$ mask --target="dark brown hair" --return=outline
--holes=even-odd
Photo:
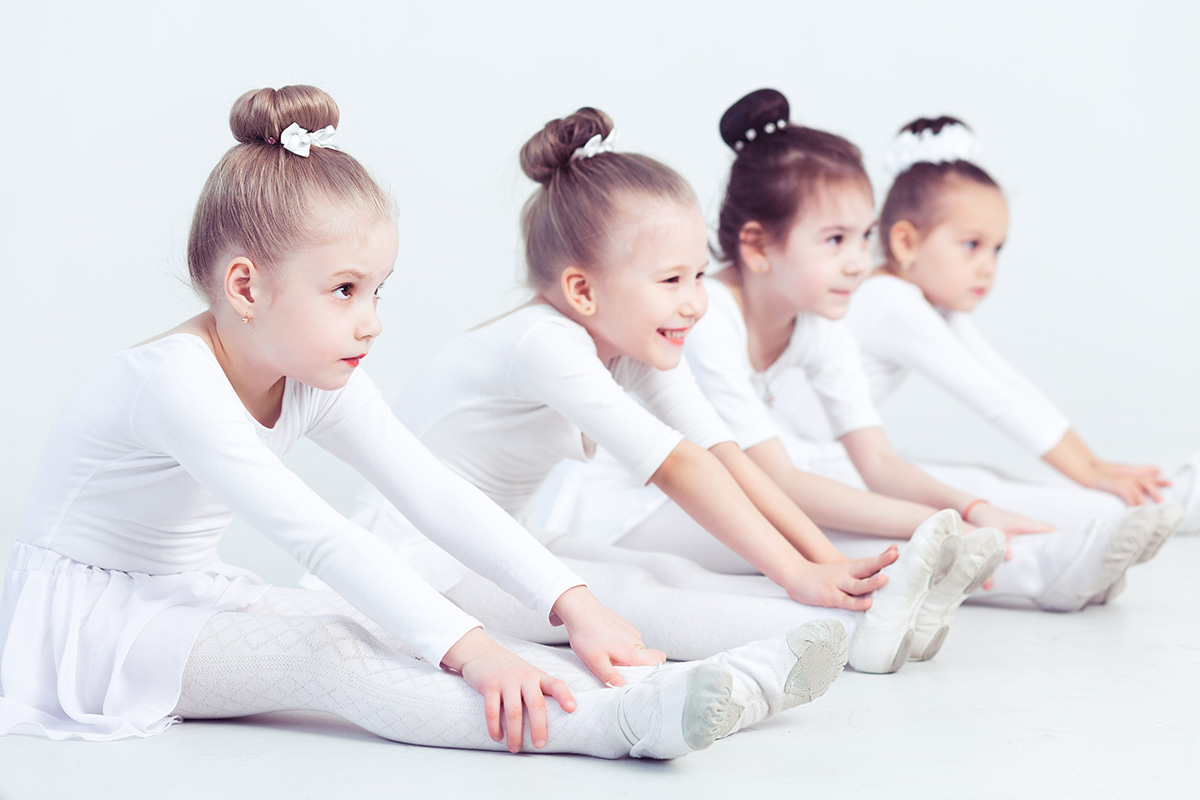
[[[344,152],[313,146],[307,158],[285,150],[280,142],[282,131],[295,122],[310,132],[339,123],[339,109],[331,97],[319,88],[300,85],[277,89],[265,88],[244,93],[233,105],[229,125],[238,144],[231,148],[211,172],[197,202],[188,242],[188,265],[192,284],[199,294],[212,302],[220,295],[220,261],[243,254],[264,269],[270,269],[289,252],[330,232],[333,226],[346,223],[343,216],[322,220],[316,212],[318,206],[341,208],[347,206],[369,222],[394,216],[391,200],[360,163]]]
[[[894,225],[902,220],[908,221],[919,230],[927,230],[935,225],[940,209],[939,201],[948,181],[956,177],[999,189],[998,185],[987,172],[970,161],[957,160],[943,163],[917,162],[897,176],[888,192],[880,215],[879,228],[885,268],[892,271],[897,266],[891,249],[890,234]],[[908,132],[918,135],[927,130],[937,134],[947,125],[960,125],[969,130],[965,123],[953,117],[943,116],[935,119],[920,118],[903,127],[898,135]]]
[[[697,202],[689,185],[678,173],[653,159],[638,154],[606,152],[589,157],[572,159],[574,152],[595,136],[607,137],[613,129],[612,121],[601,111],[585,106],[566,118],[550,121],[521,148],[520,165],[527,176],[541,185],[524,205],[521,219],[530,283],[539,288],[555,285],[563,269],[571,265],[594,268],[605,264],[611,249],[613,230],[620,221],[621,204],[636,196],[669,199],[689,203]]]
[[[774,89],[760,89],[738,100],[723,114],[719,126],[722,138],[738,155],[732,166],[719,219],[717,257],[737,268],[741,267],[739,247],[744,226],[752,221],[760,224],[773,242],[784,239],[805,205],[823,186],[846,182],[860,183],[870,192],[870,183],[862,163],[860,151],[844,138],[822,131],[794,124],[789,121],[790,106],[785,96]]]

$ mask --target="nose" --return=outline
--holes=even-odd
[[[991,277],[995,274],[998,263],[998,253],[992,251],[980,260],[979,271],[983,277]]]
[[[381,332],[383,327],[377,312],[377,298],[371,298],[359,318],[356,334],[360,340],[372,339],[378,336]]]
[[[680,316],[697,320],[703,316],[707,310],[708,300],[703,281],[699,280],[695,282],[691,290],[684,299],[679,309]]]
[[[870,268],[870,243],[865,239],[859,248],[851,248],[843,265],[843,272],[847,277],[856,278],[867,272]]]

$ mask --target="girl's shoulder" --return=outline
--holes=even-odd
[[[744,332],[746,326],[741,304],[731,288],[723,281],[714,276],[705,276],[704,284],[708,298],[708,309],[698,324],[697,330],[712,330],[716,328],[731,328]]]
[[[224,374],[209,345],[199,336],[192,333],[172,332],[118,352],[109,359],[109,367],[132,378],[141,377],[147,380],[157,373],[168,372],[175,380],[192,376],[205,381],[217,375],[224,379]]]
[[[854,299],[869,298],[868,302],[878,300],[898,300],[904,302],[925,301],[919,286],[887,272],[879,271],[867,278],[859,288]],[[854,303],[850,305],[853,310]]]

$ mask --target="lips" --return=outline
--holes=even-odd
[[[680,346],[684,344],[685,338],[691,327],[686,328],[673,329],[661,328],[656,332],[669,343],[673,345]]]
[[[352,367],[357,367],[362,358],[365,358],[366,354],[365,353],[358,356],[349,358],[342,359],[344,363],[346,363]]]

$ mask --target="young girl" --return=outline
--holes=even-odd
[[[907,537],[904,522],[944,507],[959,508],[968,524],[991,525],[1025,535],[1012,542],[1013,559],[997,569],[995,590],[981,594],[992,602],[1028,604],[1051,610],[1077,610],[1113,585],[1136,556],[1151,552],[1158,521],[1156,511],[1109,517],[1075,533],[1033,534],[1050,529],[940,483],[899,458],[889,444],[872,405],[852,337],[841,323],[851,295],[869,268],[868,243],[875,224],[871,191],[857,148],[838,136],[789,123],[788,101],[775,90],[759,90],[737,101],[721,120],[722,137],[736,151],[718,230],[719,252],[730,267],[709,280],[710,312],[689,338],[685,351],[701,386],[754,462],[823,526],[880,536]],[[741,572],[755,566],[696,532],[676,506],[665,503],[617,543],[625,547],[668,550],[689,556],[720,572]],[[588,476],[584,484],[596,499],[570,519],[584,531],[590,508],[629,490],[602,487],[612,474]],[[938,627],[913,652],[918,659],[937,652],[945,633]],[[963,547],[972,549],[979,534],[967,533]],[[866,483],[876,494],[857,490]],[[837,543],[853,546],[842,534]]]
[[[333,712],[383,737],[422,745],[668,758],[707,746],[715,737],[821,693],[839,669],[838,630],[828,622],[695,664],[617,672],[612,664],[658,664],[664,655],[643,648],[636,630],[599,605],[578,579],[483,495],[441,465],[397,422],[359,366],[380,331],[375,302],[398,252],[392,204],[359,163],[332,145],[338,110],[329,95],[308,86],[248,92],[234,104],[230,122],[237,142],[211,173],[197,205],[187,253],[191,278],[210,308],[162,336],[118,354],[93,375],[68,403],[50,436],[13,549],[0,606],[0,732],[36,733],[52,738],[109,739],[157,734],[179,718],[215,718],[301,708]],[[304,434],[359,469],[432,538],[550,620],[561,621],[582,660],[617,688],[606,688],[568,654],[524,643],[495,641],[369,534],[341,517],[280,463],[279,456]],[[216,558],[216,543],[236,512],[339,592],[281,591]],[[817,638],[829,643],[821,685],[797,668],[798,657]]]
[[[894,179],[881,212],[883,266],[863,287],[847,319],[862,347],[863,362],[876,403],[896,388],[911,370],[919,372],[954,394],[1072,481],[1027,482],[1010,480],[984,468],[927,465],[933,475],[1061,525],[1128,505],[1160,500],[1167,483],[1155,467],[1123,465],[1099,459],[1071,428],[1067,419],[1040,391],[999,356],[971,323],[970,312],[985,298],[994,283],[998,255],[1007,235],[1008,211],[1003,194],[993,179],[975,163],[980,148],[967,126],[952,117],[916,120],[901,130],[884,160]],[[1184,531],[1200,529],[1200,492],[1194,487],[1198,455],[1174,482],[1173,495],[1188,508]]]
[[[708,306],[702,279],[707,262],[705,229],[692,190],[674,171],[644,156],[613,152],[613,125],[603,113],[587,107],[564,119],[552,121],[523,147],[521,158],[524,172],[541,185],[526,205],[522,223],[535,298],[529,304],[457,338],[415,377],[396,406],[398,415],[435,454],[517,517],[523,516],[535,491],[559,460],[590,458],[598,445],[605,447],[641,482],[653,482],[703,526],[770,579],[714,575],[679,557],[655,556],[559,537],[549,543],[606,603],[628,615],[673,657],[697,656],[846,608],[835,617],[853,629],[850,664],[861,671],[891,672],[906,661],[918,613],[923,611],[945,628],[956,604],[937,590],[983,580],[992,564],[986,556],[958,560],[957,514],[936,515],[919,527],[911,546],[857,562],[844,558],[806,517],[743,453],[681,363],[682,343]],[[438,574],[448,596],[498,629],[547,642],[562,640],[540,620],[522,614],[469,576],[429,564],[404,521],[378,494],[369,492],[359,520]]]

